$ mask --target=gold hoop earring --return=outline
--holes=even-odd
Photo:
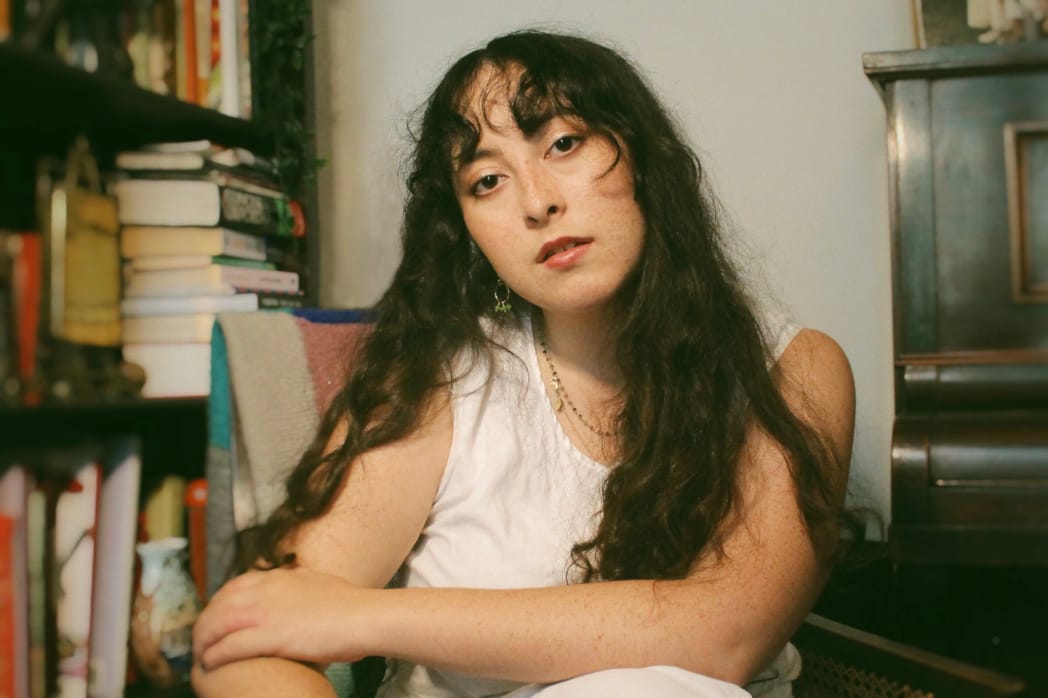
[[[497,279],[494,291],[494,312],[499,313],[508,313],[511,309],[511,305],[509,302],[511,292],[501,279]]]

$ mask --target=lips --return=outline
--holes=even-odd
[[[556,239],[546,243],[540,250],[535,261],[540,264],[559,254],[563,253],[582,245],[588,244],[592,240],[587,238],[565,238]]]

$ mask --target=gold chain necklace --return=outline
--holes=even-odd
[[[554,406],[555,411],[561,412],[565,403],[567,404],[577,419],[592,432],[601,437],[614,437],[616,432],[599,429],[586,420],[570,398],[563,386],[549,352],[545,337],[540,335],[539,340],[540,348],[550,370],[552,387],[556,399]]]

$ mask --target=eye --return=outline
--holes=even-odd
[[[474,183],[470,189],[471,193],[475,195],[482,195],[487,193],[494,189],[499,184],[501,177],[495,174],[489,174],[481,177]]]
[[[550,149],[550,154],[565,154],[574,150],[583,140],[582,136],[567,135],[559,138],[553,143]]]

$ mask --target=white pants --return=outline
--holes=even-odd
[[[645,698],[649,697],[668,698],[749,698],[750,694],[739,686],[671,666],[652,666],[644,668],[623,668],[606,670],[584,675],[553,684],[530,684],[507,694],[504,698]]]

